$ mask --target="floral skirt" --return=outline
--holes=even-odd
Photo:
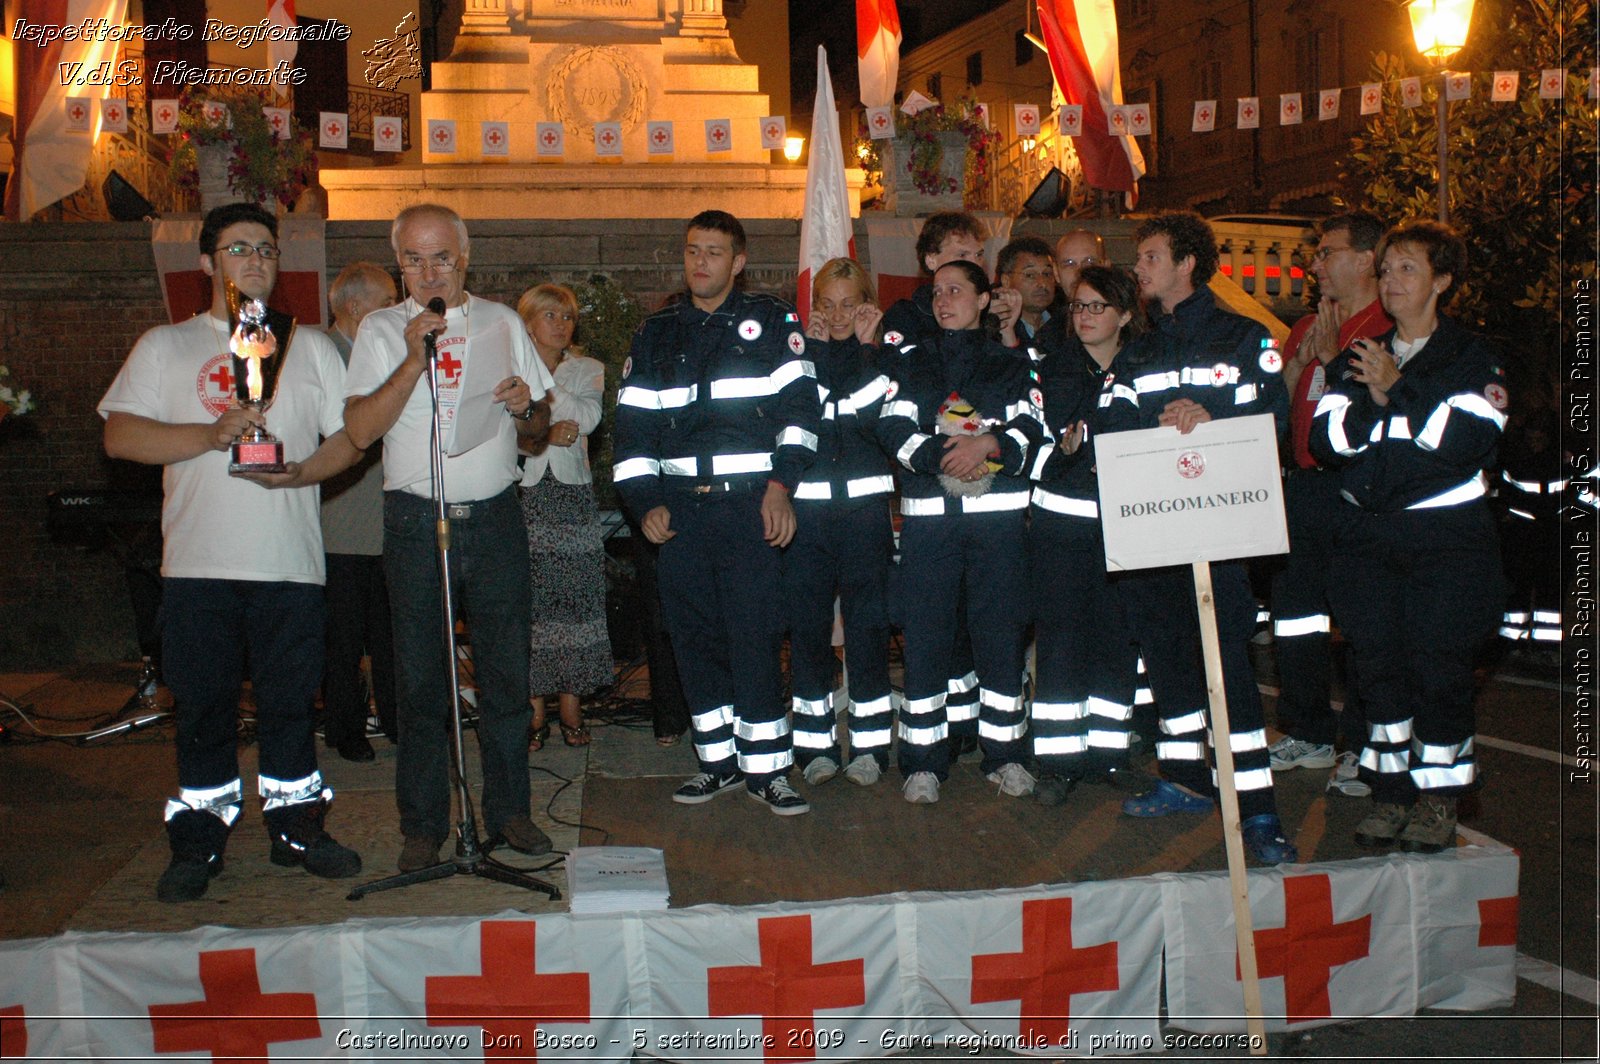
[[[601,529],[591,484],[564,484],[547,473],[537,484],[521,489],[521,503],[527,529],[531,585],[531,616],[530,693],[536,697],[561,692],[584,696],[614,683],[614,666],[606,621],[606,587]]]

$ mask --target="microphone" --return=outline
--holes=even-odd
[[[436,296],[427,302],[426,309],[430,312],[442,317],[446,314],[447,308],[445,302],[442,297]],[[438,330],[433,330],[426,334],[426,339],[430,341],[436,340],[438,334]]]

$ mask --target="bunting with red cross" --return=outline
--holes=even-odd
[[[1487,869],[1471,866],[1472,875],[1462,875],[1463,856],[1472,851],[1456,850],[1437,855],[1445,860],[1415,861],[1406,866],[1411,885],[1414,924],[1418,942],[1418,1006],[1468,1010],[1502,1007],[1511,1003],[1515,989],[1515,963],[1519,914],[1517,863],[1508,861]]]
[[[996,891],[983,906],[953,906],[941,898],[930,901],[919,913],[919,926],[935,933],[918,934],[917,975],[960,1021],[927,1033],[938,1038],[976,1032],[998,1045],[1057,1055],[1120,1034],[1133,1044],[1160,1045],[1159,1014],[1162,894],[1158,882],[1147,879],[1076,884],[1068,892],[1040,897],[1034,891]]]

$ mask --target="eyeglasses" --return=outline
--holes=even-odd
[[[414,274],[422,274],[430,271],[445,272],[453,272],[457,267],[459,263],[458,259],[443,256],[427,259],[417,256],[413,256],[405,259],[401,264],[403,272]]]
[[[1099,301],[1089,302],[1073,301],[1067,304],[1068,313],[1075,314],[1086,312],[1092,316],[1100,316],[1111,304]]]
[[[1058,259],[1057,262],[1058,267],[1063,268],[1083,267],[1097,265],[1099,260],[1092,256],[1079,259],[1070,258]]]
[[[281,254],[280,248],[270,244],[254,245],[241,241],[236,241],[218,249],[231,257],[238,258],[245,258],[255,255],[268,262],[277,260]]]
[[[1337,252],[1355,250],[1350,246],[1320,246],[1313,253],[1311,257],[1312,261],[1319,263],[1324,261]]]

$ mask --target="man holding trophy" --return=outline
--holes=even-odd
[[[178,706],[178,795],[167,802],[165,816],[173,856],[156,889],[160,901],[197,900],[221,868],[224,845],[243,804],[236,740],[238,703],[248,654],[259,741],[258,789],[271,842],[271,861],[331,878],[356,875],[361,857],[329,836],[322,826],[331,794],[317,769],[312,710],[322,670],[324,561],[316,484],[354,463],[361,456],[343,429],[343,364],[328,338],[264,308],[278,274],[277,220],[255,204],[233,203],[214,209],[204,219],[199,240],[199,266],[212,280],[211,310],[178,325],[154,327],[139,340],[99,406],[110,457],[164,466],[162,671]]]

